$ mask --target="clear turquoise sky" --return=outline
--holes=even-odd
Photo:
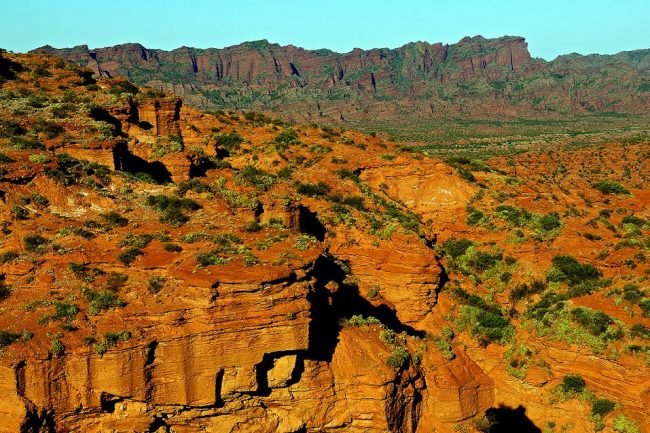
[[[0,47],[21,52],[47,44],[59,47],[87,44],[93,48],[128,42],[139,42],[150,48],[172,49],[180,46],[209,47],[223,47],[251,40],[265,39],[282,44],[292,44],[311,49],[326,48],[344,52],[353,48],[396,47],[410,41],[423,40],[430,42],[455,43],[464,36],[481,34],[486,37],[520,35],[528,39],[531,55],[549,60],[563,53],[608,53],[650,47],[650,0],[405,0],[399,1],[377,0],[201,0],[197,1],[145,0],[0,0]]]

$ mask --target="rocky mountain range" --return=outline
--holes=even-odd
[[[644,113],[650,109],[650,50],[639,50],[610,55],[563,55],[551,61],[531,57],[524,38],[508,36],[492,39],[477,36],[464,38],[455,44],[415,42],[393,49],[355,49],[347,53],[337,53],[326,49],[308,50],[294,46],[281,46],[264,40],[244,43],[222,49],[182,47],[171,51],[146,48],[138,43],[91,49],[85,45],[61,49],[45,46],[33,51],[54,55],[90,68],[99,77],[123,76],[140,85],[146,85],[182,96],[187,103],[199,108],[246,109],[268,112],[302,121],[336,121],[374,119],[426,118],[446,116],[484,118],[503,117],[561,117],[566,115],[615,112],[626,113]]]

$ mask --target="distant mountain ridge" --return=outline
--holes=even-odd
[[[220,49],[183,47],[170,51],[146,48],[139,44],[126,44],[92,50],[85,45],[61,49],[45,46],[32,51],[51,54],[91,68],[97,76],[125,76],[134,82],[182,95],[188,103],[201,108],[233,108],[272,112],[289,118],[314,121],[321,119],[335,120],[392,119],[407,117],[463,116],[476,117],[540,117],[597,112],[644,113],[650,109],[650,50],[638,50],[609,55],[592,55],[566,54],[550,62],[531,57],[524,37],[508,36],[492,39],[477,36],[464,38],[455,44],[413,42],[398,48],[355,49],[347,53],[337,53],[328,49],[308,50],[291,45],[282,46],[265,40],[245,43]]]

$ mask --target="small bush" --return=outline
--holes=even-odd
[[[83,281],[88,282],[94,281],[95,277],[104,273],[101,270],[93,268],[90,268],[87,264],[83,263],[69,263],[68,268],[74,273],[76,277]]]
[[[220,248],[206,253],[200,253],[196,255],[196,259],[199,266],[204,267],[215,265],[223,265],[229,262],[228,257],[222,257]]]
[[[235,176],[235,180],[237,183],[251,186],[261,191],[267,191],[275,184],[277,180],[275,175],[271,174],[252,166],[247,166],[237,172]]]
[[[596,189],[604,194],[613,194],[628,195],[631,193],[619,183],[615,181],[607,180],[602,180],[604,181],[599,181],[592,183],[592,188]]]
[[[452,259],[456,259],[465,254],[468,248],[474,245],[474,242],[468,239],[462,238],[457,239],[449,239],[443,242],[442,246],[443,248],[443,252]]]
[[[7,251],[0,254],[0,264],[4,264],[12,261],[19,257],[18,253],[14,251]]]
[[[101,341],[92,345],[93,348],[97,354],[101,357],[105,354],[108,349],[116,346],[118,342],[123,341],[128,341],[131,337],[131,333],[127,331],[123,331],[116,333],[105,333]],[[91,344],[96,340],[91,337],[84,341]]]
[[[639,286],[634,284],[628,284],[623,287],[622,291],[624,300],[632,303],[636,303],[643,299],[645,295],[645,291],[641,290]]]
[[[189,217],[182,212],[185,211],[196,211],[202,207],[195,201],[188,198],[180,198],[171,196],[159,195],[154,195],[147,197],[146,204],[151,207],[162,213],[158,220],[162,223],[169,224],[175,226],[179,226],[189,221]]]
[[[14,162],[14,160],[5,154],[4,153],[0,153],[0,163],[5,164]]]
[[[624,216],[622,220],[623,225],[624,224],[630,224],[635,225],[641,227],[645,225],[647,223],[646,220],[636,216]]]
[[[587,280],[596,280],[602,276],[601,272],[591,264],[580,264],[574,257],[566,255],[561,255],[553,257],[552,261],[552,267],[547,276],[549,282],[566,282],[571,286],[576,285]]]
[[[106,310],[125,307],[126,306],[126,302],[119,298],[117,295],[110,291],[97,291],[85,288],[82,293],[89,303],[89,314],[96,315]]]
[[[45,146],[38,141],[33,140],[29,140],[21,137],[22,138],[13,139],[12,143],[12,147],[19,150],[45,150]]]
[[[212,137],[215,139],[215,144],[217,148],[221,148],[230,151],[237,149],[244,142],[244,138],[235,131],[232,131],[228,133],[217,134]]]
[[[39,235],[27,235],[23,237],[23,241],[25,248],[28,252],[44,252],[45,248],[50,242],[49,240]]]
[[[32,125],[32,131],[36,133],[40,133],[44,135],[47,139],[52,139],[56,137],[64,132],[64,128],[60,125],[58,123],[46,120],[39,120]]]
[[[55,168],[46,167],[45,174],[49,177],[62,184],[67,186],[81,184],[96,189],[100,189],[110,182],[110,170],[106,167],[99,164],[86,161],[78,160],[66,154],[56,154],[56,160],[57,164]]]
[[[17,205],[12,205],[10,211],[12,220],[24,220],[28,219],[29,215],[29,211],[25,208]]]
[[[212,191],[212,188],[208,185],[195,178],[193,178],[178,184],[178,194],[180,197],[184,197],[188,191],[192,191],[201,193],[205,192],[208,193]]]
[[[180,252],[184,249],[182,247],[176,244],[170,243],[166,243],[163,247],[166,251],[173,252]]]
[[[111,211],[101,214],[100,216],[105,222],[108,226],[113,227],[124,227],[128,225],[129,221],[128,219],[120,215],[120,213],[116,211]]]
[[[592,415],[599,416],[603,417],[608,414],[614,410],[616,405],[613,401],[606,399],[598,399],[592,402]]]
[[[512,302],[517,302],[534,294],[541,293],[546,289],[546,285],[541,281],[535,279],[530,285],[525,283],[518,286],[513,289],[510,293],[510,298]]]
[[[289,128],[282,131],[274,138],[273,142],[281,149],[285,148],[290,145],[300,143],[298,136],[295,130]]]
[[[8,298],[11,293],[11,287],[5,283],[5,278],[4,274],[0,274],[0,301],[5,299]]]
[[[639,427],[636,423],[625,416],[621,414],[622,415],[617,416],[614,421],[612,425],[613,429],[617,432],[622,433],[641,433],[641,429]]]
[[[577,374],[571,375],[565,375],[561,384],[561,388],[564,392],[569,393],[580,393],[584,390],[586,386],[586,382],[581,376]]]
[[[304,183],[300,182],[296,183],[296,189],[298,193],[314,197],[319,197],[327,195],[331,189],[329,185],[321,181],[315,184],[311,183]]]
[[[0,350],[12,344],[20,339],[20,334],[3,330],[0,330]]]
[[[630,331],[630,335],[632,338],[649,339],[650,339],[650,327],[648,327],[640,323],[637,323],[632,326]]]
[[[164,284],[166,280],[164,277],[160,276],[153,276],[149,279],[148,284],[148,288],[149,292],[155,294],[159,292],[164,288]]]
[[[571,319],[590,332],[594,336],[602,336],[614,322],[612,318],[603,312],[582,307],[579,307],[571,310]]]
[[[119,95],[123,93],[134,95],[138,94],[140,92],[139,88],[130,82],[126,80],[123,80],[112,83],[110,88],[108,92],[115,95]]]
[[[125,265],[129,265],[136,260],[138,256],[145,255],[140,249],[136,247],[132,247],[118,255],[118,259]]]

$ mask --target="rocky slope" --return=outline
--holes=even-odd
[[[551,151],[545,148],[479,162],[458,155],[444,162],[427,156],[425,148],[409,152],[379,138],[345,130],[292,125],[251,112],[202,113],[186,106],[180,99],[115,78],[92,79],[92,73],[47,55],[0,55],[0,210],[3,234],[0,259],[0,432],[326,432],[589,431],[650,431],[647,420],[650,410],[648,249],[649,143],[643,142]],[[556,257],[575,253],[575,262]]]
[[[569,114],[603,112],[646,113],[650,107],[650,50],[640,50],[609,56],[582,56],[575,54],[562,56],[550,62],[531,58],[524,37],[504,37],[490,40],[477,35],[450,45],[415,42],[396,49],[355,50],[343,54],[324,49],[312,51],[293,46],[282,46],[264,41],[249,42],[221,49],[200,49],[184,47],[169,51],[146,48],[138,44],[128,44],[105,48],[90,49],[86,46],[58,50],[49,46],[38,48],[33,52],[52,54],[91,68],[97,76],[124,76],[139,84],[144,84],[183,96],[190,105],[206,108],[239,108],[278,113],[287,118],[315,121],[406,119],[452,116],[487,118],[498,116],[517,117],[565,116]]]

